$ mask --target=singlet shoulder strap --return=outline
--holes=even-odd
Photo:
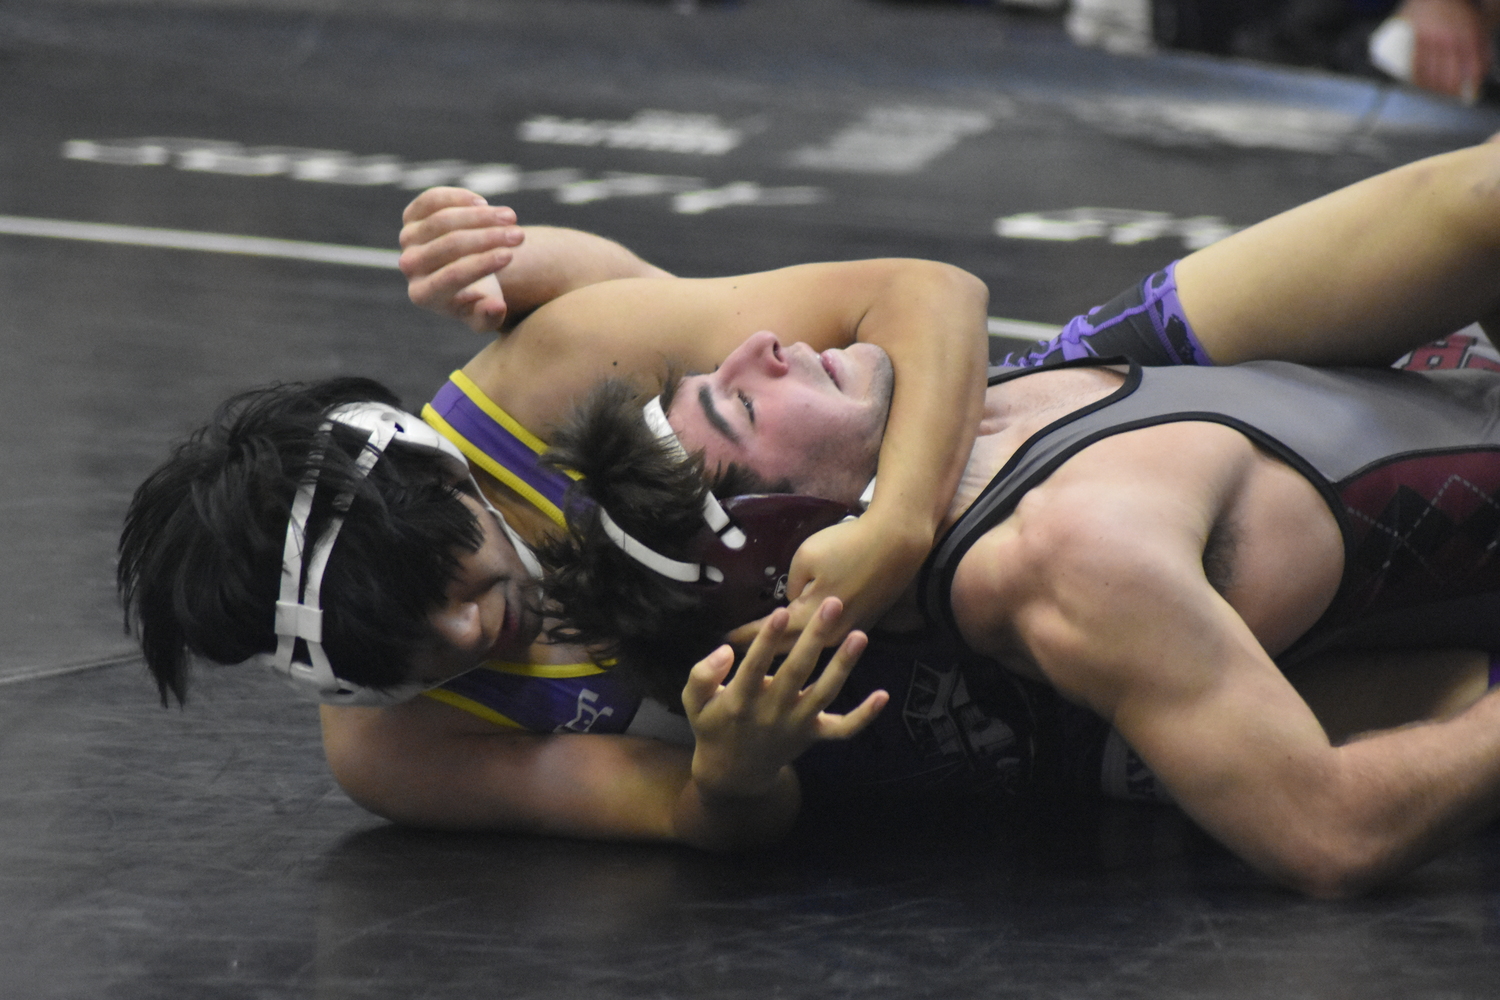
[[[1065,415],[1035,433],[1019,447],[961,517],[940,539],[919,572],[917,590],[919,607],[928,625],[956,639],[959,633],[947,595],[961,558],[985,532],[1005,518],[1028,490],[1052,473],[1062,462],[1097,435],[1089,417],[1134,394],[1141,384],[1142,367],[1124,358],[1082,358],[1040,368],[990,367],[989,386],[1058,369],[1123,364],[1128,366],[1123,383],[1106,396]]]
[[[455,444],[473,464],[513,490],[561,527],[567,526],[563,511],[564,497],[574,478],[541,465],[538,460],[548,446],[510,416],[461,371],[455,371],[422,412],[422,418]]]

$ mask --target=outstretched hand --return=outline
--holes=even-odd
[[[787,579],[790,619],[781,646],[783,652],[809,625],[827,597],[837,597],[843,604],[844,612],[827,632],[826,644],[836,643],[854,628],[870,629],[910,585],[933,543],[930,536],[876,519],[873,509],[861,517],[821,530],[805,540],[795,554]],[[764,617],[734,630],[726,637],[731,644],[742,645],[751,641],[770,620]]]
[[[477,333],[500,333],[508,310],[498,275],[513,259],[514,250],[526,237],[512,208],[489,206],[483,197],[462,188],[442,187],[425,190],[403,211],[400,268],[408,281],[408,296],[415,305],[462,321]]]
[[[818,741],[850,738],[868,725],[889,700],[885,690],[873,691],[858,707],[843,715],[826,712],[867,644],[861,632],[850,632],[816,681],[808,682],[830,633],[844,608],[836,598],[821,601],[816,616],[773,675],[767,673],[790,618],[786,609],[775,610],[758,632],[732,678],[727,676],[734,665],[734,652],[728,645],[717,649],[693,668],[683,692],[683,703],[697,740],[691,769],[694,781],[705,794],[730,797],[753,797],[767,793],[777,782],[779,772]]]

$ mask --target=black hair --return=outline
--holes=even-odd
[[[276,647],[274,622],[290,508],[299,485],[316,462],[319,480],[305,535],[319,538],[340,495],[354,496],[322,580],[323,644],[336,675],[362,685],[386,689],[410,679],[412,656],[434,636],[427,616],[443,604],[461,552],[478,550],[483,532],[437,456],[394,442],[366,478],[359,475],[354,465],[365,435],[336,423],[326,438],[327,410],[346,403],[372,401],[400,407],[397,397],[377,381],[340,377],[316,383],[277,385],[240,394],[222,404],[208,423],[174,448],[170,458],[141,484],[130,503],[119,545],[117,583],[125,611],[126,630],[136,634],[164,705],[185,699],[189,653],[220,664],[238,663]]]
[[[543,587],[557,621],[548,634],[555,641],[588,645],[601,655],[617,657],[619,664],[646,692],[670,706],[677,705],[690,668],[723,641],[723,627],[703,614],[703,596],[694,586],[665,578],[623,553],[606,535],[599,516],[601,505],[622,529],[647,546],[670,558],[687,558],[687,546],[703,529],[702,501],[707,491],[723,498],[753,493],[790,493],[791,482],[768,482],[736,463],[710,473],[699,453],[682,460],[645,425],[637,387],[623,380],[609,380],[596,387],[555,432],[545,463],[582,474],[567,505],[568,535],[544,543],[537,552],[545,571]],[[674,377],[662,392],[664,407],[677,389]]]

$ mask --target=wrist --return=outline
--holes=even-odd
[[[789,781],[795,782],[795,773],[791,765],[782,765],[773,769],[718,769],[701,766],[695,757],[691,780],[704,803],[729,807],[758,802],[775,795],[779,789]]]
[[[677,836],[685,842],[706,850],[733,850],[757,847],[776,841],[790,829],[800,809],[800,787],[793,769],[788,765],[780,769],[765,791],[753,794],[707,788],[694,777],[681,799],[677,821]]]
[[[877,499],[859,519],[878,535],[880,542],[894,555],[919,562],[926,557],[935,539],[938,520],[929,511],[911,510],[909,506],[894,502],[883,505]]]

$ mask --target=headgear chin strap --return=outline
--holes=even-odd
[[[288,522],[278,600],[275,608],[276,651],[254,657],[287,679],[298,692],[321,703],[344,706],[386,706],[410,699],[433,685],[415,682],[384,689],[361,686],[335,675],[322,644],[321,582],[333,547],[354,496],[343,492],[333,501],[334,515],[314,545],[304,575],[303,556],[307,523],[317,485],[322,452],[329,445],[334,422],[370,434],[354,464],[358,477],[366,477],[394,440],[434,455],[454,478],[471,484],[476,497],[496,519],[533,577],[540,577],[540,567],[533,552],[484,496],[475,483],[466,460],[456,446],[416,416],[381,403],[361,401],[330,410],[320,432],[309,471],[298,488]],[[298,639],[305,643],[308,659],[304,662],[293,657]]]
[[[630,558],[668,579],[697,586],[702,592],[705,616],[724,631],[755,619],[786,603],[787,579],[793,555],[805,539],[820,530],[859,515],[873,495],[873,478],[856,507],[826,498],[789,494],[745,495],[721,501],[706,492],[703,503],[704,528],[687,545],[688,560],[674,559],[656,551],[623,530],[601,505],[599,512],[601,527],[613,543]],[[687,453],[668,422],[658,396],[646,404],[642,412],[648,427],[679,458],[686,461]]]

